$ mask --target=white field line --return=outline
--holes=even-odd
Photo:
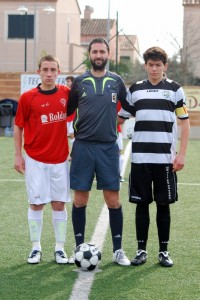
[[[25,182],[25,180],[23,179],[0,179],[0,182]],[[181,182],[183,183],[178,182],[178,185],[193,186],[200,186],[200,183],[187,183]],[[122,183],[124,184],[128,184],[128,180],[127,182]],[[94,181],[95,183],[95,180]]]
[[[200,186],[200,183],[178,183],[178,185],[192,186]]]
[[[75,283],[70,297],[69,300],[88,300],[88,296],[93,282],[94,281],[95,271],[91,272],[87,272],[79,271],[79,275]],[[104,204],[96,225],[91,241],[92,243],[97,244],[100,251],[102,251],[105,238],[108,229],[109,223],[108,210],[106,204]],[[122,171],[122,176],[125,176],[124,175],[130,155],[131,151],[131,144],[132,146],[131,140],[130,140],[127,145],[124,154],[124,163]],[[25,182],[25,180],[23,179],[0,179],[0,182]],[[200,184],[200,183],[178,183],[179,185],[192,186],[199,186]]]
[[[80,271],[79,270],[79,275],[73,287],[73,289],[70,297],[69,300],[88,300],[88,296],[90,292],[92,284],[94,280],[95,273],[99,271],[88,272]],[[91,242],[97,245],[98,245],[99,250],[102,251],[105,238],[108,229],[109,223],[109,218],[108,209],[106,204],[104,204],[103,208],[99,217],[92,237]],[[122,172],[122,176],[125,176],[124,175],[128,161],[130,156],[131,146],[131,142],[130,140],[126,147],[124,154],[124,166]]]
[[[25,182],[25,180],[23,179],[0,179],[0,182]]]
[[[178,185],[191,186],[200,186],[200,183],[178,183]],[[126,181],[122,184],[130,184],[128,183],[130,182]]]

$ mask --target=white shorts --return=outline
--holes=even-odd
[[[118,133],[117,143],[120,151],[124,150],[123,149],[123,139],[122,134],[123,133],[119,132]]]
[[[27,155],[25,157],[25,173],[26,187],[28,196],[28,200],[30,204],[36,204],[36,205],[49,203],[52,201],[70,202],[71,200],[70,191],[69,170],[67,161],[59,164],[48,164],[36,161]]]
[[[74,134],[73,121],[69,121],[71,122],[67,122],[67,134],[69,135],[70,134]]]

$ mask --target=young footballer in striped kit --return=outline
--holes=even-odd
[[[189,135],[189,117],[187,111],[184,92],[181,86],[176,82],[167,78],[165,75],[167,68],[167,55],[165,51],[158,47],[151,47],[143,55],[146,70],[148,78],[132,84],[128,91],[127,100],[129,107],[125,112],[122,108],[118,115],[121,117],[128,118],[135,115],[135,123],[134,132],[132,140],[132,153],[131,170],[129,183],[129,201],[136,204],[136,233],[138,244],[138,249],[136,255],[131,262],[132,265],[140,265],[146,262],[147,258],[147,249],[148,231],[150,222],[149,205],[151,202],[155,201],[157,209],[157,215],[156,219],[158,232],[159,248],[158,259],[161,266],[170,267],[174,264],[168,252],[168,243],[170,235],[170,204],[178,201],[177,186],[177,179],[176,172],[184,168],[186,151]],[[179,119],[180,129],[180,144],[178,152],[176,154],[176,142],[178,137],[177,126],[177,118]]]

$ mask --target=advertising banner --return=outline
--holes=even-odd
[[[21,74],[21,94],[24,93],[24,92],[36,87],[40,82],[41,84],[40,77],[38,74]],[[57,79],[56,82],[58,84],[66,85],[65,79],[67,76],[71,76],[73,74],[60,74]]]
[[[183,87],[186,96],[187,102],[186,102],[188,110],[188,111],[192,112],[193,111],[200,112],[200,88],[196,87]]]

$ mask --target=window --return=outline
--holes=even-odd
[[[21,38],[21,39],[25,38],[25,34],[27,38],[32,39],[34,38],[34,15],[27,15],[29,14],[21,15],[17,15],[11,14],[13,15],[8,15],[8,39],[10,39]]]

